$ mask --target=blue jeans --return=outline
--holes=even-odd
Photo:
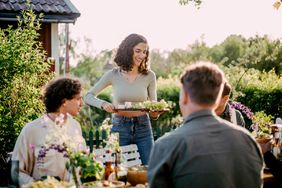
[[[122,116],[114,115],[113,115],[112,119],[112,123],[113,125],[111,131],[111,132],[115,132],[119,133],[119,140],[120,146],[123,146],[132,144],[136,144],[138,148],[138,149],[141,159],[143,165],[147,165],[149,160],[151,149],[152,149],[154,140],[153,141],[153,136],[150,119],[148,115],[146,113],[145,115],[137,117],[130,117],[132,118]]]

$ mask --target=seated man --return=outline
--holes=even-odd
[[[228,103],[231,92],[231,87],[229,83],[225,82],[219,105],[218,106],[215,111],[217,115],[224,119],[240,126],[245,127],[245,122],[241,112],[233,108],[230,108],[230,106]],[[235,114],[235,118],[231,118],[233,114]],[[235,113],[232,113],[233,110]]]
[[[174,188],[172,187],[180,188],[184,187],[195,188],[225,188],[229,187],[244,188],[261,188],[262,182],[263,158],[258,145],[247,130],[222,119],[217,117],[214,111],[219,101],[223,87],[224,75],[217,65],[210,63],[198,63],[189,66],[185,73],[181,78],[182,85],[179,100],[180,109],[184,119],[183,125],[174,131],[164,136],[157,140],[151,153],[148,170],[148,179],[151,188]]]

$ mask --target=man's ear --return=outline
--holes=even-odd
[[[187,92],[183,92],[183,104],[187,105],[186,104],[191,100],[189,100],[189,96]]]
[[[229,95],[227,95],[222,98],[222,100],[225,102],[223,103],[227,103],[229,99]]]

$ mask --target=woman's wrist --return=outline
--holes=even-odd
[[[100,106],[101,110],[104,110],[104,106],[102,106],[106,103],[104,102],[102,102],[101,107]]]
[[[159,118],[159,114],[158,116],[150,116],[150,119],[155,120],[157,120]]]

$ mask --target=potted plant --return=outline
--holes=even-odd
[[[75,152],[70,155],[70,162],[66,164],[68,169],[75,167],[75,168],[79,168],[79,175],[81,183],[89,182],[99,180],[101,180],[103,176],[104,170],[103,166],[100,162],[96,161],[93,154],[88,154],[81,152]],[[76,175],[74,172],[73,175]]]
[[[264,111],[258,111],[260,112],[256,112],[252,118],[252,123],[253,121],[252,127],[253,131],[252,133],[256,139],[258,143],[265,143],[271,140],[272,138],[271,131],[272,117],[271,115],[267,115]]]

